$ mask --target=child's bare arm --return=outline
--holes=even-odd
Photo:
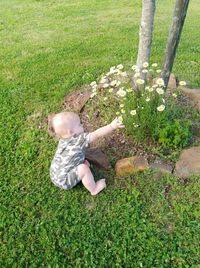
[[[98,129],[93,132],[90,133],[90,143],[96,140],[101,137],[105,136],[111,133],[112,131],[117,129],[118,128],[124,128],[124,126],[121,121],[117,118],[115,118],[111,123],[105,126]]]

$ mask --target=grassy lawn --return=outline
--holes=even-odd
[[[94,80],[103,72],[108,71],[109,67],[120,63],[129,65],[135,63],[137,54],[138,34],[141,11],[141,1],[81,0],[72,1],[66,0],[1,0],[0,11],[0,131],[1,225],[0,267],[106,267],[200,267],[200,223],[199,196],[200,190],[199,177],[194,176],[187,180],[180,180],[167,175],[158,175],[148,172],[122,179],[116,178],[113,171],[105,172],[94,170],[97,179],[104,175],[107,179],[108,188],[98,196],[94,198],[80,185],[70,191],[59,190],[50,182],[49,171],[50,164],[58,143],[48,136],[46,126],[42,128],[38,127],[49,113],[61,111],[64,94]],[[200,87],[200,52],[199,19],[200,9],[199,0],[193,0],[190,4],[173,71],[180,80],[186,80],[191,88]],[[157,2],[154,36],[151,61],[161,64],[175,0],[166,0]]]

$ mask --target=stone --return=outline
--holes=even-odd
[[[169,78],[168,85],[168,89],[172,89],[172,90],[176,88],[177,88],[177,81],[175,75],[172,73],[171,73]]]
[[[191,89],[179,86],[178,90],[179,88],[183,94],[187,96],[193,101],[194,101],[194,102],[199,110],[200,110],[200,89]]]
[[[89,86],[85,86],[78,90],[74,91],[66,95],[65,94],[64,100],[64,104],[65,108],[70,109],[71,111],[79,113],[83,108],[85,104],[89,99],[91,94],[91,87]]]
[[[85,157],[90,163],[95,165],[102,169],[109,170],[111,167],[110,163],[106,155],[98,148],[86,148],[85,153]]]
[[[200,177],[200,146],[196,146],[198,147],[192,147],[188,149],[186,149],[182,151],[178,161],[177,161],[174,174],[179,177],[183,178],[187,178],[192,175],[198,175],[198,173]]]
[[[115,166],[115,170],[117,175],[119,176],[123,176],[135,173],[135,172],[144,171],[150,168],[149,167],[147,160],[144,157],[140,156],[132,156],[134,157],[125,158],[117,161],[116,165]]]
[[[196,124],[193,126],[193,132],[196,137],[200,137],[200,122]]]
[[[170,165],[161,160],[160,160],[149,164],[151,169],[159,171],[164,173],[168,173],[171,174],[173,170],[173,166]]]

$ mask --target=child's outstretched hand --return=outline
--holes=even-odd
[[[122,128],[124,128],[125,127],[121,121],[117,118],[116,118],[110,123],[112,124],[110,124],[113,129]]]

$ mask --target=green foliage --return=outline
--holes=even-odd
[[[187,145],[190,139],[191,139],[191,135],[192,135],[190,130],[191,122],[184,123],[184,124],[178,120],[174,120],[174,122],[167,122],[166,125],[161,128],[158,132],[158,141],[164,146],[170,148],[182,148]]]

